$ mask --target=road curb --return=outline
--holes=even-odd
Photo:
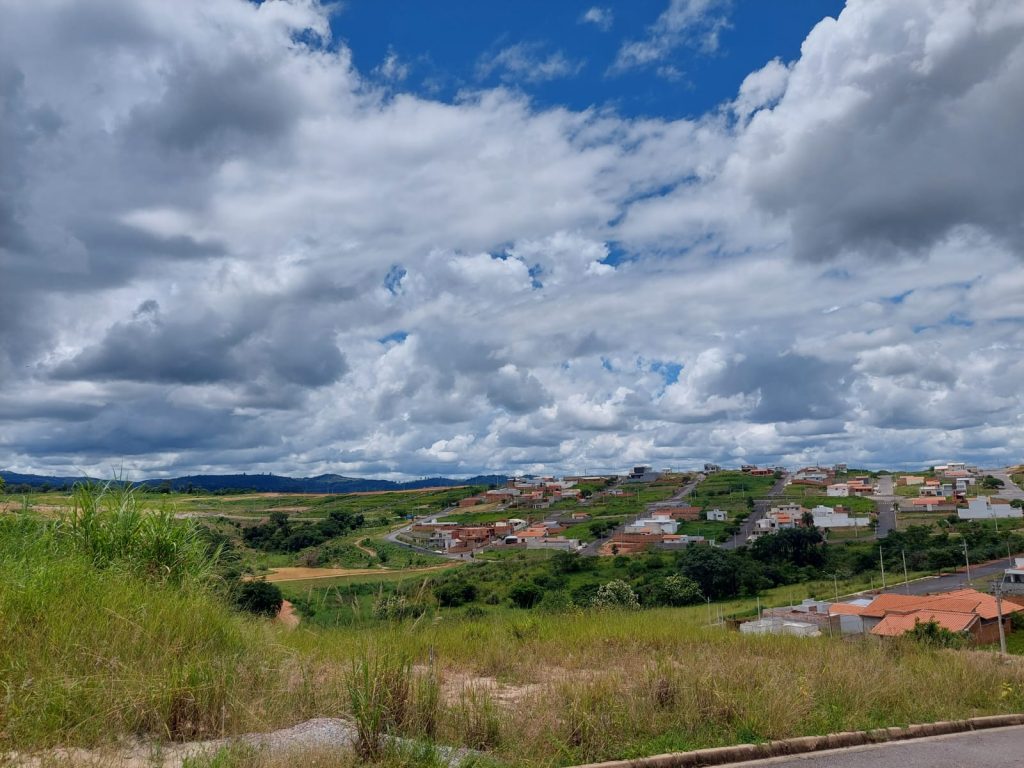
[[[757,744],[747,744],[685,752],[671,753],[627,760],[620,760],[580,765],[572,768],[698,768],[810,753],[828,750],[885,743],[1012,726],[1024,725],[1024,714],[1009,714],[895,727],[800,737]]]

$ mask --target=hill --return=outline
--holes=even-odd
[[[334,474],[324,474],[312,477],[293,477],[271,474],[252,474],[243,473],[219,475],[189,475],[171,478],[152,478],[136,481],[136,485],[158,488],[167,486],[176,491],[196,490],[215,491],[240,491],[298,493],[346,493],[376,491],[412,490],[433,487],[502,484],[508,478],[503,475],[481,475],[463,479],[444,477],[433,477],[404,482],[398,482],[380,479],[350,477]],[[101,478],[38,475],[0,471],[0,475],[9,486],[24,485],[36,488],[65,488],[83,480],[96,480]]]

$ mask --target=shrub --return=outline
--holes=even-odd
[[[451,579],[434,586],[434,594],[440,605],[444,607],[458,607],[475,599],[477,592],[476,584],[458,579]]]
[[[614,608],[634,610],[639,608],[639,602],[636,594],[632,588],[627,582],[620,580],[613,580],[601,586],[598,590],[593,600],[593,606],[597,608]]]
[[[527,609],[531,608],[539,602],[545,592],[541,587],[534,583],[526,582],[521,582],[512,587],[509,593],[509,597],[513,604],[518,607]]]
[[[651,582],[648,598],[649,603],[653,605],[670,606],[680,606],[691,605],[704,600],[699,585],[692,579],[679,575],[671,575]]]
[[[242,581],[235,592],[234,603],[239,609],[259,615],[268,616],[276,616],[280,611],[283,601],[282,592],[277,585],[264,580]]]

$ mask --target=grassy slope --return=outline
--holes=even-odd
[[[350,629],[285,632],[274,625],[233,614],[214,594],[165,586],[130,571],[98,570],[76,555],[57,552],[36,534],[0,524],[0,682],[0,749],[103,743],[134,734],[163,738],[189,738],[275,727],[312,717],[338,715],[347,707],[344,680],[354,656],[408,657],[423,666],[431,658],[447,694],[432,704],[431,730],[440,743],[484,745],[508,765],[554,765],[745,741],[1014,710],[1024,707],[1024,670],[986,654],[930,651],[911,644],[748,637],[705,626],[707,607],[626,612],[550,614],[501,609],[480,618],[467,618],[462,611],[441,611],[436,619],[392,625],[368,622]]]

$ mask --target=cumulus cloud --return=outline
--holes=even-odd
[[[1024,268],[1019,228],[1024,195],[1019,154],[1022,12],[1011,0],[860,2],[814,28],[793,62],[772,61],[749,75],[722,108],[695,119],[624,118],[609,110],[540,109],[513,88],[483,86],[448,103],[401,91],[403,62],[395,55],[365,74],[354,68],[347,47],[329,39],[328,8],[312,0],[256,4],[235,0],[4,3],[0,4],[0,426],[0,468],[65,472],[123,465],[137,473],[242,469],[402,476],[437,472],[613,470],[638,462],[688,466],[705,461],[927,463],[958,454],[985,462],[1015,461],[1023,450]],[[726,4],[673,1],[627,60],[630,66],[671,66],[667,52],[722,28]],[[571,75],[575,66],[547,48],[525,45],[487,71],[498,82]]]

